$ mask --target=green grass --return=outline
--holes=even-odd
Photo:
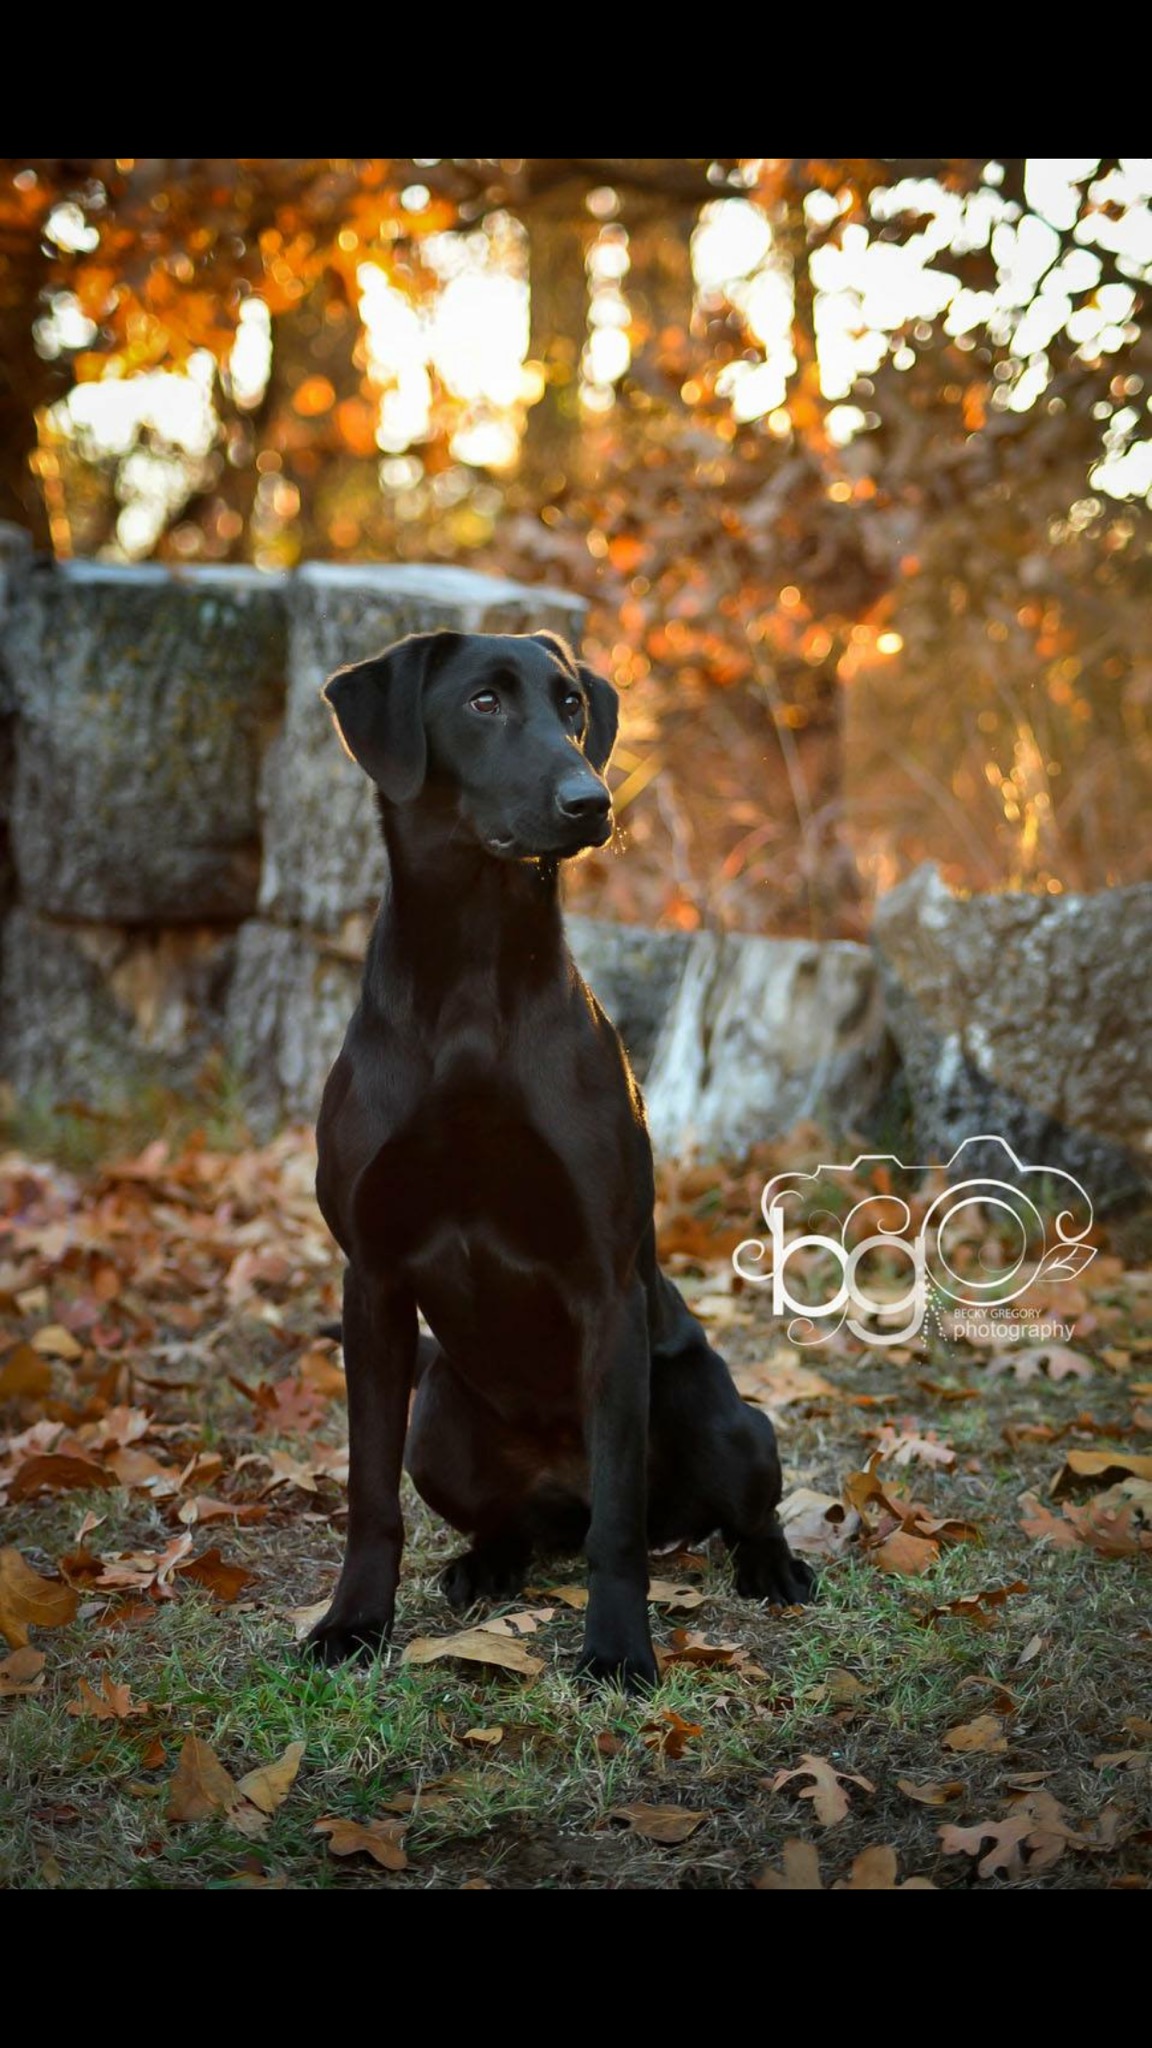
[[[0,1143],[33,1158],[50,1158],[74,1173],[88,1173],[115,1157],[132,1156],[160,1138],[176,1152],[195,1136],[211,1149],[235,1150],[251,1141],[239,1079],[225,1060],[213,1056],[190,1087],[178,1091],[155,1083],[139,1086],[123,1097],[110,1096],[100,1107],[61,1099],[48,1090],[27,1091],[18,1102],[0,1103]]]
[[[1069,1445],[1140,1447],[1126,1377],[1099,1363],[1089,1383],[995,1376],[972,1354],[940,1348],[911,1368],[884,1356],[803,1358],[834,1384],[837,1396],[792,1404],[780,1420],[788,1483],[833,1491],[866,1460],[886,1420],[936,1430],[958,1453],[952,1471],[899,1471],[894,1482],[937,1512],[974,1521],[981,1541],[949,1546],[926,1578],[886,1577],[857,1549],[825,1568],[816,1605],[780,1615],[736,1599],[718,1543],[690,1576],[705,1598],[698,1611],[653,1616],[658,1643],[681,1624],[741,1646],[766,1675],[673,1665],[651,1699],[585,1689],[574,1680],[582,1617],[539,1591],[515,1604],[556,1609],[525,1645],[545,1663],[532,1682],[460,1664],[402,1665],[404,1643],[455,1628],[436,1578],[459,1541],[407,1492],[408,1536],[395,1648],[367,1667],[322,1671],[303,1661],[287,1611],[321,1600],[334,1586],[343,1542],[343,1496],[278,1491],[265,1522],[196,1531],[258,1576],[238,1605],[221,1608],[188,1582],[129,1626],[125,1600],[86,1600],[68,1628],[33,1635],[48,1660],[40,1694],[0,1700],[0,1884],[10,1888],[193,1889],[266,1881],[294,1889],[453,1888],[474,1879],[522,1889],[738,1889],[748,1886],[794,1836],[818,1842],[826,1881],[844,1876],[865,1846],[895,1844],[902,1870],[952,1889],[976,1882],[971,1860],[941,1854],[940,1824],[1002,1820],[1015,1778],[1037,1772],[1074,1825],[1090,1826],[1109,1802],[1122,1808],[1121,1840],[1106,1852],[1081,1847],[1016,1881],[1025,1888],[1098,1888],[1152,1876],[1151,1774],[1096,1765],[1099,1754],[1152,1746],[1124,1728],[1126,1716],[1152,1720],[1152,1639],[1147,1562],[1038,1545],[1018,1526],[1021,1491],[1045,1492]],[[209,1352],[179,1366],[195,1385],[141,1394],[173,1430],[171,1457],[217,1443],[230,1460],[279,1440],[252,1436],[254,1414],[227,1377],[278,1379],[295,1356],[290,1342],[249,1304]],[[167,1507],[113,1488],[0,1508],[0,1537],[45,1572],[72,1547],[85,1512],[104,1517],[90,1542],[103,1552],[162,1548],[178,1526]],[[179,1825],[167,1819],[167,1787],[188,1734],[206,1741],[235,1778],[303,1743],[298,1781],[258,1842],[220,1818]],[[362,1856],[336,1860],[314,1826],[325,1815],[370,1820],[406,1802],[408,1870],[388,1874]],[[869,1779],[839,1826],[822,1830],[797,1784],[770,1789],[807,1752]],[[687,1807],[706,1816],[688,1842],[665,1848],[630,1833],[612,1814],[636,1802]],[[735,1365],[750,1365],[778,1343],[763,1298],[750,1290],[720,1341]],[[83,1678],[98,1689],[106,1672],[150,1709],[122,1726],[69,1714]],[[1004,1718],[1004,1751],[956,1755],[942,1746],[948,1729],[990,1711]],[[318,1267],[311,1294],[290,1274],[282,1295],[289,1329],[316,1328],[331,1273]],[[1019,1579],[1026,1588],[993,1611],[986,1627],[928,1610]],[[962,1780],[963,1796],[942,1810],[913,1803],[900,1781]],[[699,1728],[677,1760],[645,1739],[667,1713]],[[1135,1310],[1132,1289],[1116,1284],[1118,1319],[1098,1341],[1121,1345]],[[584,1578],[581,1560],[536,1565],[535,1588]],[[1071,1433],[1055,1442],[1007,1442],[1005,1428],[1038,1423]],[[0,1414],[0,1427],[23,1428],[34,1415],[17,1402]],[[334,1403],[317,1434],[338,1440],[345,1417]],[[65,1252],[53,1289],[82,1285]],[[1084,1410],[1115,1436],[1075,1433]],[[502,1728],[493,1748],[467,1742],[471,1730]],[[918,1381],[976,1396],[948,1402]],[[281,1447],[305,1456],[309,1439],[293,1435]],[[162,1334],[164,1293],[150,1305]],[[663,1559],[660,1577],[687,1575]]]
[[[969,1880],[966,1859],[941,1859],[935,1831],[942,1819],[999,1817],[1006,1775],[1041,1768],[1075,1820],[1100,1807],[1119,1776],[1124,1796],[1147,1791],[1128,1775],[1092,1770],[1093,1753],[1132,1745],[1120,1723],[1149,1707],[1145,1574],[1126,1562],[1047,1552],[1011,1540],[948,1550],[930,1582],[888,1579],[857,1558],[829,1569],[813,1609],[774,1617],[733,1600],[719,1556],[700,1581],[707,1599],[690,1624],[744,1644],[769,1674],[765,1681],[676,1666],[650,1700],[584,1691],[569,1675],[579,1645],[580,1617],[563,1609],[529,1641],[547,1668],[530,1684],[461,1666],[402,1667],[396,1650],[364,1669],[316,1670],[302,1661],[282,1614],[221,1608],[193,1589],[158,1607],[146,1628],[103,1629],[88,1615],[46,1641],[52,1679],[45,1695],[6,1703],[0,1820],[0,1883],[21,1888],[51,1881],[84,1888],[195,1887],[266,1873],[293,1887],[454,1886],[474,1876],[513,1886],[704,1887],[748,1883],[792,1834],[819,1838],[826,1867],[839,1874],[867,1843],[896,1842],[903,1867],[948,1885]],[[305,1761],[294,1789],[260,1843],[246,1842],[224,1819],[177,1826],[166,1822],[164,1789],[186,1734],[204,1738],[235,1777],[302,1741]],[[368,1820],[401,1794],[418,1795],[408,1826],[409,1871],[392,1877],[361,1858],[337,1863],[313,1827],[327,1813]],[[810,1751],[873,1780],[875,1794],[855,1793],[849,1819],[832,1831],[815,1830],[808,1805],[767,1783]],[[417,1538],[403,1590],[400,1633],[445,1632],[451,1623],[422,1564],[444,1546],[421,1510],[413,1509]],[[631,1801],[683,1805],[710,1816],[689,1843],[669,1850],[639,1841],[607,1818]],[[951,1757],[940,1746],[947,1727],[985,1711],[1001,1687],[1014,1697],[1006,1756]],[[153,1706],[147,1720],[112,1726],[66,1713],[82,1676],[98,1687],[104,1667]],[[1020,1572],[1029,1584],[985,1630],[950,1618],[925,1627],[923,1610]],[[896,1788],[896,1778],[963,1777],[969,1789],[961,1808],[941,1813],[911,1805]],[[676,1762],[646,1747],[642,1730],[670,1710],[702,1730]],[[1044,1877],[1047,1884],[1104,1882],[1140,1860],[1122,1849],[1106,1870],[1071,1856]],[[862,1687],[848,1708],[836,1708],[828,1691],[847,1671]],[[131,1510],[100,1541],[140,1540],[145,1533]],[[499,1747],[479,1750],[462,1740],[469,1729],[504,1727]],[[1051,1638],[1045,1655],[1018,1669],[1020,1650],[1035,1633]],[[158,1733],[167,1750],[163,1766],[146,1771],[141,1754]],[[243,1534],[248,1552],[267,1545],[265,1526]],[[604,1734],[620,1743],[608,1756],[596,1744]]]

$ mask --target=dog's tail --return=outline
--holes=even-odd
[[[418,1350],[413,1384],[418,1385],[424,1373],[440,1350],[434,1337],[421,1332],[418,1336]],[[343,1344],[343,1329],[342,1322],[338,1321],[320,1325],[318,1335]]]

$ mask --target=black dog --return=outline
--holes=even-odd
[[[559,862],[611,836],[611,800],[602,778],[617,732],[616,693],[549,633],[516,638],[444,632],[412,636],[380,657],[337,672],[325,693],[346,747],[377,785],[391,878],[367,953],[361,1000],[325,1090],[319,1121],[319,1206],[347,1258],[343,1319],[350,1427],[349,1522],[345,1563],[330,1610],[308,1640],[327,1663],[379,1645],[391,1629],[404,1530],[397,1493],[403,1461],[423,1499],[471,1540],[442,1578],[453,1608],[516,1596],[533,1552],[586,1546],[591,1574],[581,1671],[633,1685],[656,1680],[647,1609],[647,1549],[720,1531],[732,1553],[740,1593],[787,1604],[809,1595],[813,1573],[790,1554],[775,1513],[782,1481],[771,1423],[740,1400],[726,1367],[655,1260],[652,1159],[641,1099],[616,1033],[577,972],[565,943],[558,898]],[[418,1308],[436,1337],[418,1337]]]

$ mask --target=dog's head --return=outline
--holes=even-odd
[[[449,806],[456,824],[494,856],[508,860],[562,858],[605,843],[611,832],[611,800],[603,776],[617,734],[618,704],[614,687],[576,659],[561,638],[545,632],[528,636],[490,635],[445,631],[411,635],[375,658],[338,670],[323,689],[345,748],[372,778],[387,805],[410,805],[422,800]]]

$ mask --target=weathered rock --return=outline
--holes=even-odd
[[[319,692],[334,668],[372,655],[407,633],[445,627],[471,631],[521,632],[548,628],[578,642],[586,609],[583,600],[495,579],[462,569],[418,566],[332,565],[308,564],[292,579],[288,703],[283,730],[269,751],[263,775],[264,865],[259,904],[263,916],[326,933],[338,933],[348,917],[372,907],[379,898],[384,858],[370,788],[362,772],[344,756]]]
[[[9,827],[15,754],[14,701],[6,644],[9,619],[17,593],[26,577],[32,558],[31,536],[23,529],[8,522],[0,522],[0,915],[7,909],[15,893],[15,874],[11,859]]]
[[[11,838],[22,898],[36,912],[67,918],[133,924],[239,919],[256,907],[260,866],[258,775],[261,750],[282,703],[287,641],[284,579],[245,569],[166,570],[74,564],[35,568],[25,579],[7,641],[18,715]]]
[[[238,935],[235,966],[229,989],[224,1036],[226,1054],[241,1083],[245,1106],[257,1131],[267,1133],[286,1118],[313,1121],[318,1111],[325,1078],[339,1051],[360,991],[361,962],[308,935],[254,919],[247,922]]]
[[[22,528],[6,521],[0,521],[0,632],[2,632],[7,614],[32,562],[32,537]]]
[[[878,902],[873,928],[891,1026],[905,1062],[920,1158],[947,1162],[961,1141],[986,1134],[1005,1140],[1025,1164],[1057,1165],[1080,1179],[1098,1210],[1150,1186],[1152,1169],[1152,885],[1140,884],[1089,896],[1010,893],[956,898],[932,865],[925,865]],[[972,1151],[964,1161],[984,1170]]]
[[[0,992],[3,1022],[0,1071],[20,1099],[79,1100],[97,1108],[113,1108],[151,1084],[167,1090],[188,1087],[221,1040],[223,1003],[235,942],[232,933],[190,926],[150,934],[99,924],[67,925],[33,917],[18,907],[6,921]]]
[[[831,1132],[866,1130],[885,1092],[894,1065],[882,1010],[878,976],[868,948],[846,941],[820,943],[732,934],[694,934],[682,978],[656,1047],[645,1086],[650,1128],[656,1149],[674,1157],[690,1150],[705,1156],[739,1152],[805,1118],[815,1118]]]
[[[573,915],[565,920],[570,947],[581,973],[620,1033],[638,1078],[643,1079],[649,1069],[654,1048],[680,982],[693,940],[692,935],[676,930],[654,929]]]

